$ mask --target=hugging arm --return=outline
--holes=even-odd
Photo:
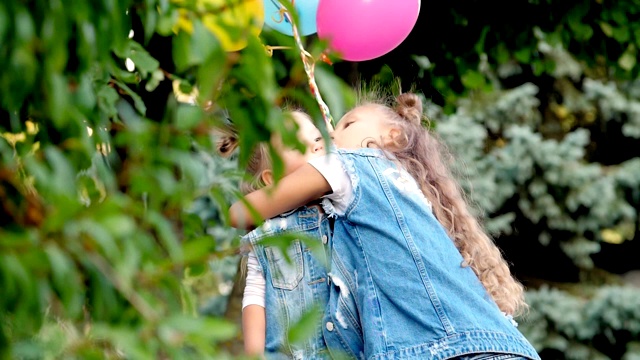
[[[252,304],[244,308],[242,314],[242,324],[244,340],[244,347],[246,355],[259,355],[264,353],[266,328],[265,308],[259,305]]]
[[[274,186],[270,186],[253,192],[245,196],[246,201],[263,219],[267,219],[297,208],[311,201],[318,199],[326,194],[331,192],[331,187],[323,175],[310,164],[305,164],[294,172],[284,177]],[[231,206],[230,211],[231,225],[235,227],[241,227],[250,229],[256,226],[255,222],[247,206],[244,202],[238,201]]]

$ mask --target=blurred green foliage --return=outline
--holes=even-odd
[[[284,127],[281,105],[289,101],[300,103],[323,126],[319,110],[307,88],[305,75],[296,50],[270,57],[261,41],[292,46],[292,38],[265,32],[262,41],[241,28],[223,27],[226,36],[237,39],[246,38],[247,46],[238,53],[224,52],[216,35],[203,25],[202,16],[222,14],[238,4],[223,1],[113,0],[66,2],[42,0],[34,1],[4,1],[0,5],[0,201],[0,358],[134,358],[138,359],[223,358],[233,356],[221,344],[238,335],[238,324],[222,316],[235,271],[237,235],[226,226],[228,203],[237,196],[238,166],[215,156],[214,128],[231,117],[242,134],[241,163],[256,143],[268,139],[273,131],[284,134],[285,143],[299,147],[294,132]],[[337,112],[349,106],[349,96],[340,91],[326,95]],[[331,72],[319,68],[319,81],[346,89],[346,85]],[[310,44],[309,51],[319,55],[320,44]]]

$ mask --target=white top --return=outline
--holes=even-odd
[[[247,305],[258,305],[265,308],[265,287],[266,283],[262,268],[254,252],[250,251],[248,255],[246,283],[243,295],[242,306],[243,310]]]
[[[348,174],[345,170],[342,161],[334,154],[327,154],[327,155],[309,160],[308,163],[314,167],[326,179],[330,186],[332,191],[330,194],[324,196],[324,198],[329,199],[338,214],[343,215],[346,211],[353,198],[353,187]]]
[[[336,155],[327,155],[309,160],[309,164],[316,168],[327,181],[332,189],[332,193],[324,197],[330,199],[337,213],[344,214],[353,197],[353,188],[349,176],[344,170],[342,163]],[[245,286],[242,305],[243,309],[249,305],[257,305],[265,307],[265,287],[266,283],[262,268],[254,252],[250,251],[248,255],[246,284]]]

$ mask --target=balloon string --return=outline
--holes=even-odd
[[[280,23],[285,20],[284,14],[283,14],[282,10],[280,10],[276,13],[278,16],[276,19],[276,15],[272,15],[272,17],[271,17],[274,22],[279,24]]]
[[[276,15],[272,15],[272,20],[277,23],[282,23],[280,22],[287,20],[285,21],[289,22],[289,20],[286,16],[286,8],[285,8],[276,0],[271,0],[272,4],[278,9],[277,13],[277,18],[275,17]]]
[[[301,40],[301,38],[296,25],[292,20],[290,15],[284,6],[276,0],[270,0],[273,1],[277,1],[279,6],[277,6],[282,14],[291,25],[294,38],[297,46],[300,52],[300,54],[308,80],[310,90],[319,105],[323,118],[329,130],[332,130],[335,124],[328,107],[323,100],[315,80],[315,61],[309,52],[305,50]]]
[[[273,51],[276,50],[292,49],[292,47],[286,46],[277,46],[265,45],[265,48],[269,56],[273,56]]]

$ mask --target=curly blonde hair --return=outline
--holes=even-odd
[[[423,125],[423,111],[421,99],[417,95],[405,92],[397,97],[395,106],[391,106],[383,99],[374,100],[368,99],[361,105],[375,107],[382,112],[389,123],[401,130],[401,136],[397,137],[390,146],[386,146],[384,150],[393,154],[400,163],[418,182],[423,192],[433,205],[434,215],[444,227],[464,258],[463,266],[471,267],[501,310],[509,315],[519,315],[527,309],[524,297],[524,287],[512,275],[508,265],[499,249],[485,231],[478,220],[471,212],[463,191],[450,172],[448,165],[454,158],[436,136]]]

